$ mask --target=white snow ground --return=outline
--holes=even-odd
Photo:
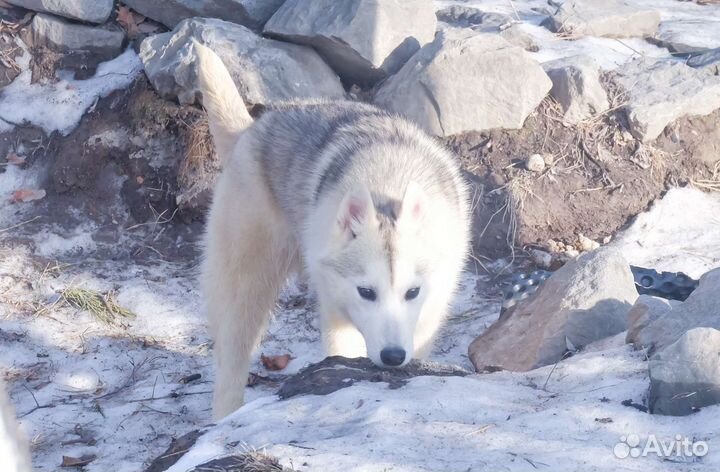
[[[208,435],[172,470],[183,471],[202,460],[245,448],[262,448],[300,470],[414,471],[519,470],[717,470],[720,466],[720,407],[712,407],[685,418],[656,417],[619,404],[626,399],[641,403],[647,388],[647,362],[622,344],[622,334],[559,364],[523,374],[499,373],[463,378],[417,378],[399,390],[388,390],[384,384],[360,384],[324,397],[301,397],[279,403],[273,396],[274,387],[255,386],[246,396],[249,403]],[[149,265],[93,259],[94,242],[80,230],[71,236],[51,230],[34,236],[33,241],[5,243],[10,227],[24,220],[32,205],[0,205],[0,364],[23,428],[32,441],[34,466],[39,471],[57,471],[63,456],[97,455],[85,469],[90,472],[138,472],[176,437],[210,422],[211,359],[192,265],[161,262]],[[631,263],[698,276],[720,264],[720,195],[675,189],[612,243],[621,249]],[[130,51],[96,74],[103,82],[71,81],[37,90],[18,79],[0,108],[0,133],[10,127],[2,117],[14,122],[29,121],[50,130],[69,132],[96,98],[122,86],[136,70],[137,58]],[[641,41],[592,38],[572,42],[559,40],[538,26],[548,5],[544,0],[435,1],[436,5],[463,4],[517,16],[542,48],[535,56],[540,62],[582,53],[594,55],[607,69],[617,67],[640,54],[667,58],[669,52]],[[432,359],[470,367],[465,351],[471,340],[497,318],[499,306],[490,278],[467,276]],[[289,287],[259,352],[278,354],[289,352],[295,357],[283,375],[322,358],[313,306],[298,288]],[[612,451],[622,437],[634,434],[644,441],[651,433],[666,441],[680,435],[709,442],[709,455],[694,463],[675,456],[666,460],[655,457],[616,459]],[[56,301],[59,293],[72,285],[117,292],[120,303],[135,311],[137,318],[112,327]],[[670,0],[630,0],[662,11],[664,18],[676,20],[685,43],[710,47],[720,36],[689,26],[706,17],[720,20],[720,8]],[[0,202],[14,189],[31,188],[44,171],[36,165],[24,171],[10,166],[0,176]],[[185,385],[180,379],[196,372],[203,377]],[[75,257],[71,264],[54,262],[81,252],[90,256]],[[256,360],[253,370],[267,374]],[[33,107],[27,107],[27,97],[33,97]]]

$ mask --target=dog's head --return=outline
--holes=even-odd
[[[330,247],[320,264],[323,297],[338,312],[349,319],[364,337],[369,358],[378,366],[403,366],[412,358],[414,351],[414,335],[419,317],[430,288],[428,283],[432,262],[428,256],[426,220],[428,203],[426,193],[416,184],[410,183],[401,200],[373,201],[373,197],[365,187],[361,186],[348,192],[338,207],[335,228],[331,228]]]

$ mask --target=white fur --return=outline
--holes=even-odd
[[[30,472],[31,468],[27,446],[16,423],[14,411],[12,406],[4,391],[4,387],[0,381],[0,471],[5,472]]]
[[[317,292],[323,338],[328,354],[349,357],[367,356],[381,366],[381,350],[393,346],[407,352],[403,365],[413,357],[422,358],[429,354],[435,336],[446,315],[468,248],[467,191],[451,156],[411,125],[359,104],[339,104],[317,119],[358,107],[358,140],[374,131],[404,138],[387,139],[388,144],[356,145],[356,165],[344,167],[345,177],[329,186],[315,201],[315,189],[342,150],[342,143],[321,148],[315,156],[301,153],[302,140],[282,136],[283,122],[264,117],[253,125],[225,68],[212,51],[196,43],[200,89],[210,118],[211,131],[224,164],[208,218],[201,281],[208,312],[210,331],[215,340],[216,379],[213,414],[218,419],[241,407],[252,351],[258,344],[279,293],[290,271],[297,271],[304,265],[313,289]],[[378,293],[375,302],[360,297],[358,287],[372,287]],[[308,137],[320,123],[293,123],[292,132],[305,125]],[[314,167],[283,175],[284,170],[300,162]],[[445,173],[441,184],[432,178],[439,164]],[[405,300],[408,289],[420,287],[417,299]],[[299,120],[308,119],[304,111],[286,111]],[[396,144],[397,139],[409,139],[414,148]],[[381,206],[393,203],[392,219]],[[452,185],[453,192],[442,191]]]

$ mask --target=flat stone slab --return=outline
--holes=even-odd
[[[628,93],[625,109],[632,134],[643,141],[650,141],[658,137],[667,125],[684,116],[707,115],[720,107],[720,77],[711,75],[704,71],[690,67],[680,61],[664,60],[637,59],[618,70],[617,81]]]
[[[287,0],[265,25],[264,32],[268,36],[314,47],[347,84],[371,85],[390,74],[394,73],[422,46],[434,38],[437,22],[431,0],[385,0],[381,1],[361,0]]]
[[[125,34],[121,31],[115,31],[100,27],[95,27],[69,22],[55,16],[46,14],[36,14],[32,22],[32,31],[35,44],[43,44],[62,51],[76,51],[81,50],[95,53],[107,59],[117,56],[121,53]]]
[[[720,18],[697,18],[693,18],[665,21],[661,22],[656,40],[661,46],[666,47],[672,52],[683,54],[707,51],[716,48],[720,48]]]
[[[657,11],[639,8],[623,0],[565,0],[549,18],[546,24],[552,31],[573,37],[592,36],[617,38],[646,37],[653,36],[658,30],[661,14]]]
[[[471,32],[456,30],[447,30],[438,32],[435,40],[418,51],[399,72],[385,81],[375,96],[375,104],[403,115],[431,134],[445,136],[471,131],[478,131],[501,128],[510,129],[521,128],[527,116],[532,113],[552,87],[552,83],[541,67],[524,49],[512,45],[497,34]]]
[[[218,54],[229,71],[247,105],[276,103],[295,99],[342,98],[346,94],[337,76],[312,48],[260,37],[246,27],[217,19],[193,18],[181,22],[173,31],[149,37],[142,42],[140,52],[147,76],[159,94],[165,98],[177,99],[182,103],[199,103],[195,53],[191,44],[193,38],[212,49]]]
[[[8,3],[28,9],[33,11],[51,13],[60,16],[76,20],[85,21],[98,24],[106,22],[112,12],[114,0],[7,0]]]
[[[145,16],[165,25],[172,29],[183,20],[195,17],[216,18],[236,23],[257,31],[261,30],[263,25],[275,12],[283,4],[284,0],[124,0],[123,3]]]

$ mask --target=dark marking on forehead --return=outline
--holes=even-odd
[[[380,237],[383,242],[385,253],[388,263],[391,285],[394,286],[395,261],[396,257],[395,236],[395,227],[400,212],[401,202],[394,199],[386,199],[383,201],[378,201],[375,205],[376,212],[379,225],[379,231]]]

